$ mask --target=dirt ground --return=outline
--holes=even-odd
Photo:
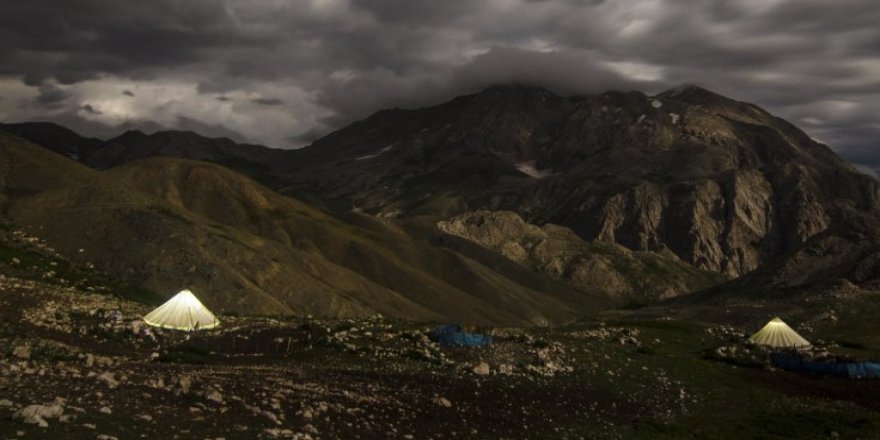
[[[150,308],[127,300],[41,281],[6,277],[0,281],[0,439],[124,439],[135,438],[224,439],[253,438],[608,438],[880,438],[880,381],[810,376],[716,360],[706,354],[736,339],[739,329],[671,318],[639,319],[618,316],[613,320],[580,323],[558,328],[488,329],[496,340],[491,346],[471,348],[440,347],[426,336],[435,324],[396,321],[378,317],[356,320],[336,320],[221,317],[223,324],[216,330],[194,333],[146,332],[139,318]]]

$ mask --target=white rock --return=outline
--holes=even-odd
[[[444,397],[438,396],[433,399],[433,403],[439,406],[445,407],[448,408],[452,406],[452,402],[447,399]]]
[[[485,362],[481,362],[472,369],[472,373],[479,375],[487,375],[490,373],[490,369],[489,365]]]
[[[26,423],[39,425],[41,427],[47,427],[48,425],[47,419],[60,417],[63,413],[64,409],[60,404],[52,404],[50,405],[30,405],[15,413],[15,418],[20,418]]]
[[[218,391],[214,390],[214,391],[209,392],[205,397],[209,400],[219,403],[223,403],[224,401],[222,394]]]
[[[262,413],[263,415],[273,422],[279,424],[281,423],[278,419],[277,415],[269,411],[264,410]]]
[[[26,345],[16,346],[13,351],[13,356],[22,359],[26,359],[24,360],[30,359],[31,353],[30,346]]]
[[[178,380],[178,382],[183,393],[188,393],[192,385],[192,379],[190,376],[186,375],[181,375]]]
[[[114,373],[110,372],[105,372],[98,376],[98,380],[105,382],[111,389],[115,388],[119,385],[119,381],[115,377]]]

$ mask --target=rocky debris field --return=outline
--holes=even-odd
[[[0,439],[123,439],[146,438],[192,439],[447,438],[752,438],[756,437],[867,438],[880,430],[879,381],[858,381],[793,374],[769,368],[765,354],[744,342],[748,329],[737,316],[746,316],[745,306],[700,311],[698,317],[668,310],[635,313],[624,311],[602,313],[594,321],[549,328],[478,328],[493,335],[493,345],[474,348],[442,347],[428,337],[437,323],[406,322],[378,316],[346,320],[221,316],[222,325],[214,330],[188,334],[148,328],[140,318],[152,308],[134,300],[140,293],[108,281],[92,270],[75,268],[49,247],[20,233],[0,228],[0,405]],[[855,314],[878,312],[864,292],[853,294],[848,290],[830,294],[838,303],[804,301],[796,320],[805,324],[805,336],[817,343],[817,335],[838,332],[822,346],[866,358],[877,354],[875,340],[863,337],[871,324]],[[863,327],[842,328],[840,323],[864,323]],[[750,305],[748,315],[760,314]]]
[[[558,328],[492,328],[495,344],[478,348],[441,347],[428,338],[432,324],[394,321],[378,316],[357,320],[287,319],[222,317],[223,325],[215,331],[187,334],[147,329],[139,319],[150,308],[108,295],[8,276],[0,281],[0,438],[126,439],[131,438],[301,438],[677,438],[688,431],[709,436],[750,435],[775,426],[762,410],[791,421],[812,414],[817,424],[798,427],[808,434],[857,434],[880,426],[876,400],[862,397],[880,391],[875,381],[858,382],[796,375],[756,366],[748,368],[706,354],[726,355],[743,330],[664,319],[645,321],[592,322]]]

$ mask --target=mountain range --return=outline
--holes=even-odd
[[[90,263],[133,284],[165,294],[190,286],[211,306],[222,312],[359,316],[375,313],[414,319],[448,319],[487,324],[548,324],[578,319],[607,308],[651,303],[672,298],[703,298],[803,288],[840,279],[871,286],[880,276],[880,190],[877,183],[791,124],[751,104],[739,102],[695,86],[680,87],[650,97],[640,92],[610,92],[588,97],[562,97],[541,88],[513,85],[493,87],[428,108],[383,110],[328,135],[299,150],[280,150],[203,137],[191,132],[126,133],[107,141],[84,137],[51,123],[2,124],[0,138],[0,209],[9,222],[41,238],[80,264]]]

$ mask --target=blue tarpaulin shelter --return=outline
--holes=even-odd
[[[798,356],[789,354],[777,354],[772,356],[773,365],[786,370],[793,371],[835,376],[862,378],[880,378],[880,363],[872,362],[823,362],[806,360]]]
[[[460,325],[449,324],[439,326],[429,333],[429,338],[442,346],[454,346],[463,347],[482,346],[491,344],[493,340],[492,336],[482,334],[466,332]]]

